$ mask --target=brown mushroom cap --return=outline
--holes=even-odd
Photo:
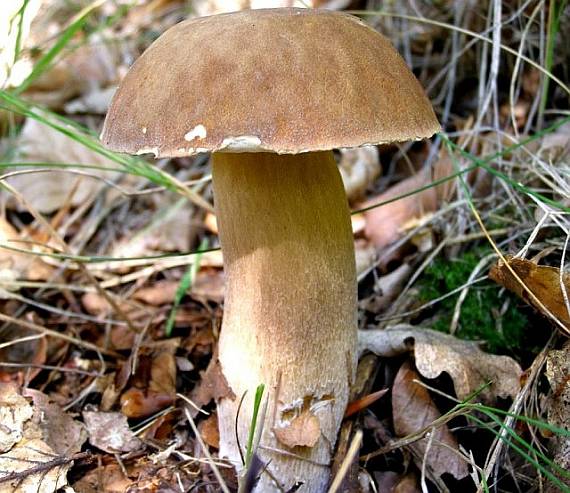
[[[113,150],[135,154],[151,152],[160,157],[184,156],[209,151],[269,151],[279,153],[296,153],[427,138],[440,130],[434,111],[421,86],[388,40],[354,16],[332,11],[289,8],[250,10],[188,20],[171,28],[147,49],[130,70],[114,96],[102,133],[103,143]]]

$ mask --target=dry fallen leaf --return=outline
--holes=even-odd
[[[124,415],[130,418],[139,418],[149,416],[172,404],[176,396],[176,363],[173,351],[164,350],[154,354],[150,360],[150,372],[146,369],[144,364],[139,364],[136,373],[133,378],[135,385],[124,392],[121,396],[121,410]],[[149,358],[139,357],[139,363]]]
[[[374,475],[378,491],[384,493],[421,493],[421,489],[419,487],[417,479],[413,472],[405,475],[392,471],[383,471],[379,472],[375,472]]]
[[[392,404],[394,427],[397,436],[402,437],[413,434],[427,427],[441,416],[425,387],[413,380],[420,380],[418,373],[406,361],[398,372],[392,388]],[[460,457],[458,443],[445,424],[432,430],[429,438],[423,438],[410,446],[414,449],[418,467],[422,467],[424,459],[435,475],[440,476],[448,472],[457,479],[462,479],[468,475],[469,469],[466,462]]]
[[[30,280],[32,281],[45,280],[49,278],[53,271],[52,267],[42,261],[38,256],[30,255],[2,248],[0,248],[0,281]],[[23,239],[13,226],[4,219],[0,217],[0,245],[5,245],[11,247],[29,249],[28,245],[21,243]]]
[[[142,443],[133,433],[129,428],[126,416],[118,412],[109,412],[89,411],[85,410],[82,414],[89,434],[89,442],[94,446],[106,452],[111,453],[131,452],[141,447]]]
[[[212,413],[209,417],[201,421],[198,427],[200,434],[203,439],[205,443],[214,448],[219,449],[219,439],[220,439],[218,426],[217,415]]]
[[[554,267],[540,266],[533,262],[523,259],[510,257],[506,258],[508,264],[524,283],[524,287],[520,284],[505,264],[500,261],[492,267],[489,273],[490,278],[516,294],[526,302],[540,311],[541,309],[530,295],[529,291],[533,293],[547,309],[555,315],[560,322],[570,329],[570,314],[565,299],[560,280],[560,270]],[[563,273],[562,280],[566,293],[570,295],[570,274]]]
[[[287,426],[273,429],[274,434],[280,443],[290,448],[297,447],[314,447],[321,435],[320,424],[318,417],[313,414],[307,409],[300,414],[292,419]]]
[[[73,418],[62,410],[60,406],[50,401],[48,396],[37,390],[27,388],[24,392],[24,396],[32,398],[34,407],[34,418],[40,429],[44,440],[54,451],[57,455],[70,456],[80,452],[82,445],[87,439],[87,433],[83,424]]]
[[[364,309],[376,314],[380,313],[389,307],[402,291],[402,289],[412,273],[412,269],[409,264],[404,263],[400,266],[391,272],[376,279],[374,286],[374,293],[368,297],[358,302],[359,306]]]
[[[133,465],[126,463],[127,472],[131,473],[126,477],[120,465],[114,462],[95,468],[88,471],[79,478],[73,485],[74,491],[78,493],[123,493],[127,492],[134,482],[131,477],[136,477],[137,470],[132,474]]]
[[[0,384],[0,452],[6,452],[22,439],[24,435],[24,424],[32,418],[33,410],[26,399],[17,391],[17,386],[13,384]]]
[[[13,384],[0,384],[0,452],[4,452],[0,456],[0,493],[16,492],[27,493],[51,493],[67,485],[66,474],[72,463],[64,459],[79,451],[86,438],[82,425],[63,412],[59,406],[50,402],[47,396],[38,391],[26,390],[27,394],[33,397],[33,404],[20,394],[18,387]],[[23,473],[21,478],[10,481],[5,477],[11,473]],[[25,472],[35,467],[40,469],[34,473]]]
[[[2,477],[10,473],[23,473],[27,470],[52,461],[58,457],[54,452],[45,442],[38,438],[24,439],[9,451],[0,455],[0,493],[51,493],[67,485],[67,472],[71,466],[71,462],[55,464],[33,474],[24,474],[22,479],[16,479],[12,481],[2,481]]]
[[[437,208],[439,203],[450,198],[453,192],[453,187],[450,181],[418,192],[412,195],[373,209],[363,212],[366,221],[365,236],[372,241],[376,247],[382,248],[394,242],[402,236],[405,230],[418,221],[422,216],[434,212]],[[358,208],[366,208],[402,195],[413,192],[435,181],[452,173],[452,162],[445,153],[435,164],[432,168],[425,167],[416,174],[394,185],[383,193],[360,204]]]
[[[520,387],[519,378],[522,372],[518,363],[509,357],[484,353],[475,342],[458,339],[450,335],[432,330],[402,324],[383,330],[359,330],[359,347],[361,352],[368,350],[382,357],[392,357],[413,350],[417,369],[425,378],[434,379],[444,372],[450,374],[458,398],[463,399],[490,383],[488,387],[484,388],[477,397],[490,404],[498,398],[515,397]]]
[[[19,162],[65,163],[90,165],[99,166],[103,169],[92,169],[88,171],[88,175],[112,179],[117,174],[104,169],[118,167],[113,162],[62,133],[32,118],[28,118],[18,139],[18,148],[21,155]],[[30,205],[42,213],[50,213],[58,210],[69,201],[73,207],[83,203],[105,185],[98,179],[61,171],[22,174],[8,178],[8,182],[23,195]],[[9,195],[8,206],[19,209],[23,206]]]
[[[376,146],[364,146],[359,148],[341,149],[341,158],[339,164],[339,169],[349,202],[363,197],[367,189],[381,173],[380,163],[378,150]]]
[[[551,350],[547,357],[546,374],[552,390],[548,402],[548,420],[550,424],[556,426],[565,430],[570,431],[570,343],[566,342],[562,349],[558,350]],[[559,436],[552,437],[552,455],[555,462],[558,466],[565,470],[570,470],[570,438]],[[553,484],[549,484],[546,491],[553,493],[558,490]],[[570,487],[570,479],[559,477],[568,487]]]
[[[231,399],[235,399],[235,395],[229,386],[221,370],[220,363],[214,353],[206,371],[200,373],[201,379],[199,383],[192,391],[190,398],[199,408],[209,403],[213,399],[218,400],[227,397]],[[190,411],[195,414],[195,409]]]
[[[167,251],[182,252],[187,252],[190,248],[192,240],[196,232],[193,222],[197,220],[193,205],[187,200],[178,198],[174,194],[154,196],[148,206],[156,211],[149,224],[142,227],[138,226],[137,231],[129,232],[112,247],[111,255],[117,257],[138,257]]]

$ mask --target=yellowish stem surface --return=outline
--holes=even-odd
[[[222,398],[218,404],[221,455],[230,458],[240,470],[241,463],[235,436],[237,407],[241,396],[247,392],[237,423],[239,442],[245,447],[252,414],[255,389],[260,383],[265,383],[268,406],[258,453],[271,474],[263,473],[256,492],[279,491],[274,480],[286,491],[297,481],[305,482],[300,492],[324,492],[330,479],[329,464],[356,368],[357,291],[353,242],[348,206],[342,182],[331,151],[296,155],[279,155],[268,153],[214,153],[213,158],[213,179],[216,208],[226,276],[226,296],[219,352],[222,371],[236,399]]]

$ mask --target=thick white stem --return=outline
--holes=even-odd
[[[230,458],[240,470],[241,463],[235,436],[237,407],[241,396],[247,392],[237,423],[239,441],[244,448],[251,422],[255,389],[260,383],[265,384],[268,407],[258,454],[268,466],[257,487],[256,492],[280,491],[275,482],[286,491],[299,481],[303,482],[302,492],[324,492],[330,479],[329,464],[356,368],[357,299],[354,251],[348,207],[341,179],[331,151],[290,156],[265,153],[216,153],[213,157],[213,179],[216,207],[226,275],[225,309],[219,348],[219,357],[223,374],[237,399],[223,398],[218,404],[221,455]],[[296,442],[304,440],[315,445],[295,446]]]

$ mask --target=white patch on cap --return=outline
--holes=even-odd
[[[147,133],[147,127],[143,127],[142,129],[142,133],[145,134]]]
[[[242,136],[228,137],[223,140],[220,148],[226,151],[239,152],[253,152],[262,150],[261,147],[261,141],[259,137],[247,135]]]
[[[204,125],[200,124],[198,124],[191,130],[185,134],[184,139],[189,142],[190,142],[197,138],[202,139],[204,139],[207,135],[207,131]]]
[[[157,147],[150,147],[148,148],[142,148],[138,150],[135,154],[137,155],[148,154],[153,154],[156,159],[159,155],[159,148]]]

